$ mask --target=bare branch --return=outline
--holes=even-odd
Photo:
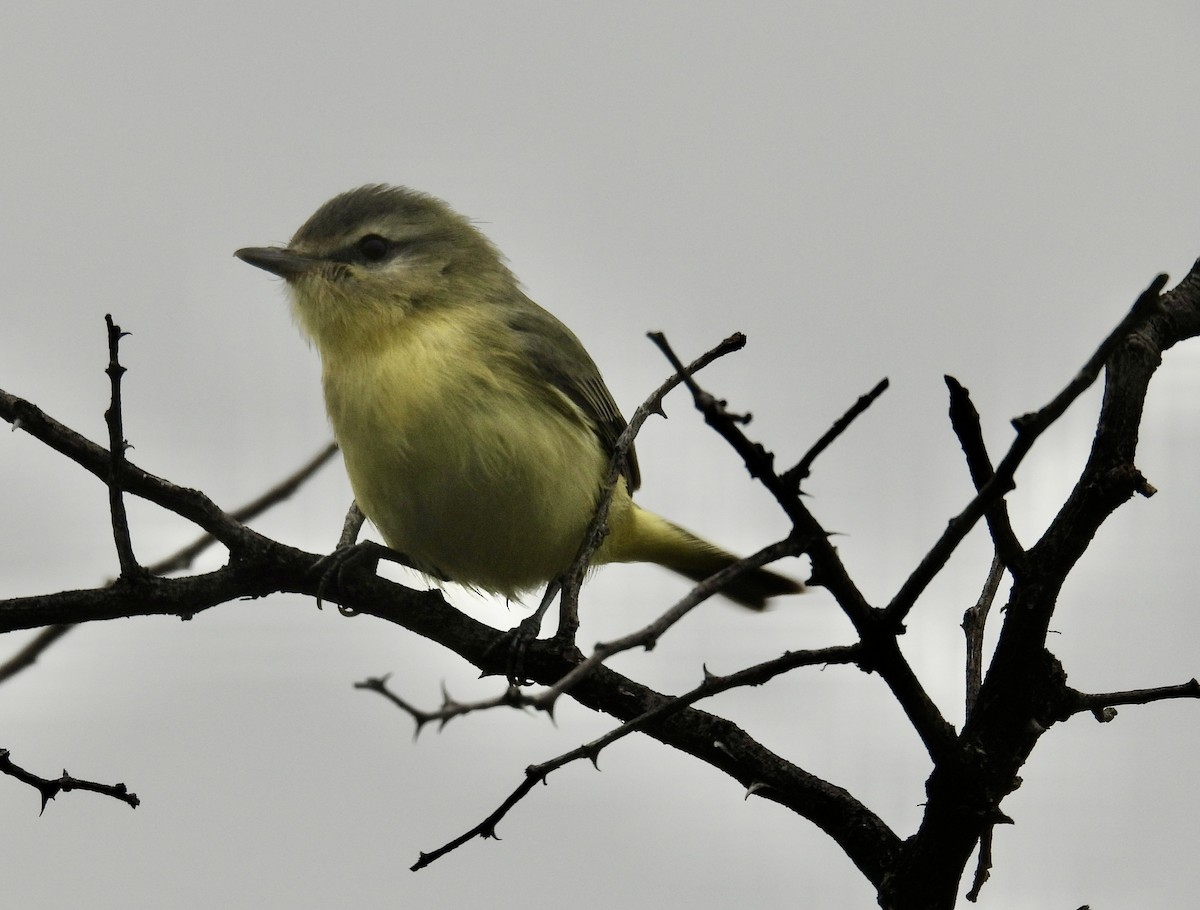
[[[789,538],[769,546],[723,569],[695,587],[684,597],[650,624],[621,638],[595,645],[592,654],[553,685],[534,696],[527,697],[527,703],[536,708],[551,712],[558,697],[568,691],[595,668],[614,655],[639,647],[652,650],[662,635],[697,606],[718,592],[729,582],[744,573],[774,561],[784,555],[796,555],[803,548]]]
[[[994,472],[983,437],[979,414],[970,398],[969,391],[953,377],[948,375],[943,378],[949,390],[950,401],[949,414],[952,426],[963,450],[974,486],[978,492],[992,479]],[[1005,499],[1001,496],[984,513],[998,558],[1010,572],[1019,573],[1022,567],[1025,553],[1012,528]]]
[[[104,414],[109,434],[109,455],[110,461],[108,479],[110,512],[114,538],[119,560],[121,577],[126,580],[146,575],[146,570],[139,565],[133,552],[122,490],[127,443],[124,438],[121,398],[121,378],[126,370],[119,362],[119,341],[125,335],[109,313],[105,318],[107,330],[109,359],[106,372],[110,379],[111,395],[110,405]]]
[[[808,451],[796,465],[782,474],[780,480],[786,486],[798,491],[801,483],[810,476],[811,467],[817,457],[837,439],[850,425],[855,419],[874,403],[889,387],[889,380],[885,377],[867,393],[861,396],[857,400]]]
[[[498,707],[524,707],[526,700],[519,687],[510,684],[499,697],[468,703],[458,702],[451,697],[443,684],[442,689],[443,700],[442,707],[435,711],[425,711],[414,706],[386,687],[391,674],[386,674],[381,677],[371,677],[354,684],[354,688],[372,691],[379,693],[409,715],[415,721],[414,736],[415,741],[425,724],[436,721],[440,730],[453,718],[482,710]]]
[[[334,456],[338,450],[337,444],[331,442],[293,473],[251,501],[228,513],[231,519],[245,524],[288,498]],[[150,573],[160,575],[189,568],[199,554],[218,541],[212,534],[204,534],[191,544],[147,567]]]
[[[987,616],[993,603],[1005,571],[1005,566],[998,554],[994,559],[987,579],[977,603],[965,612],[962,624],[966,641],[965,686],[965,717],[969,718],[973,712],[982,682],[983,654],[983,647]]]
[[[298,470],[260,496],[230,513],[230,517],[240,522],[248,521],[290,496],[337,452],[337,444],[330,443]],[[40,655],[74,627],[75,623],[57,623],[43,629],[7,661],[0,665],[0,683],[33,665]],[[146,568],[151,575],[160,575],[189,568],[198,555],[217,541],[212,534],[204,534],[191,544]]]
[[[774,456],[760,444],[751,441],[740,428],[747,418],[729,414],[724,402],[704,390],[689,376],[684,380],[692,392],[695,405],[705,419],[740,455],[749,473],[766,487],[793,522],[792,538],[803,542],[813,564],[809,585],[823,585],[835,598],[871,653],[860,663],[864,668],[879,672],[901,705],[930,755],[935,759],[952,754],[956,750],[955,732],[923,687],[900,650],[896,638],[903,630],[903,626],[869,604],[851,579],[835,549],[829,544],[825,530],[804,505],[795,491],[788,488],[774,471]],[[657,333],[650,336],[678,370],[679,360],[664,336]]]
[[[233,519],[202,493],[175,485],[144,471],[126,459],[123,463],[122,489],[156,504],[196,524],[230,549],[240,549],[263,538]],[[109,480],[111,462],[108,450],[92,442],[52,418],[30,402],[0,390],[0,417],[72,460],[107,484]]]
[[[663,382],[635,411],[615,444],[608,471],[602,483],[602,493],[575,559],[563,580],[560,616],[556,638],[573,642],[578,626],[578,597],[590,560],[607,536],[607,520],[614,487],[624,472],[629,453],[636,437],[647,419],[654,414],[663,415],[662,402],[666,395],[682,382],[687,382],[692,373],[699,371],[721,357],[742,349],[746,341],[745,336],[736,332],[697,358],[687,368],[678,363],[675,373]],[[539,612],[544,613],[544,605]]]
[[[124,802],[136,809],[140,802],[139,798],[134,794],[129,792],[125,784],[121,783],[110,785],[71,777],[65,769],[61,777],[53,780],[40,777],[14,764],[11,759],[9,749],[0,748],[0,772],[32,786],[39,791],[41,798],[41,811],[43,812],[50,799],[54,799],[60,792],[68,792],[72,790],[86,790],[109,796]]]
[[[862,656],[861,646],[853,645],[807,651],[789,652],[780,657],[725,676],[713,676],[706,671],[703,683],[683,695],[663,700],[660,704],[596,739],[546,762],[530,766],[525,771],[525,779],[504,801],[499,807],[478,824],[441,847],[428,853],[422,852],[411,870],[416,872],[476,837],[488,838],[495,837],[495,827],[515,805],[531,791],[534,784],[545,781],[550,773],[572,762],[586,758],[598,767],[598,756],[603,749],[620,739],[678,712],[697,701],[734,688],[760,685],[785,672],[804,666],[853,663]],[[748,793],[760,793],[769,785],[756,780],[748,788]],[[520,691],[510,687],[519,697]]]
[[[994,828],[989,827],[980,837],[979,850],[975,875],[971,888],[965,896],[967,900],[973,903],[977,901],[983,887],[989,878],[992,865],[992,847]]]
[[[0,666],[0,684],[25,669],[33,665],[43,652],[73,628],[75,624],[67,623],[59,623],[47,627],[41,630],[22,648]]]
[[[925,589],[978,520],[1013,487],[1015,472],[1035,442],[1096,379],[1108,356],[1150,313],[1168,279],[1165,274],[1160,274],[1140,296],[1126,315],[1100,345],[1076,375],[1059,394],[1040,410],[1013,420],[1016,437],[992,477],[960,513],[949,521],[945,530],[890,602],[886,610],[895,621],[902,621]]]
[[[1099,722],[1106,723],[1112,720],[1117,716],[1115,705],[1142,705],[1164,700],[1182,698],[1200,698],[1200,683],[1194,678],[1185,683],[1169,686],[1122,691],[1117,692],[1092,694],[1069,690],[1068,697],[1064,699],[1063,710],[1058,719],[1064,720],[1073,715],[1084,712],[1091,712]]]

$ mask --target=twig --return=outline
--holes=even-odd
[[[416,872],[476,837],[495,838],[495,827],[515,805],[528,794],[536,783],[544,782],[551,772],[585,757],[596,766],[601,751],[613,743],[701,700],[737,687],[760,685],[787,671],[805,666],[853,663],[863,655],[860,644],[807,651],[788,652],[778,658],[723,676],[714,676],[706,670],[703,683],[683,695],[663,700],[660,704],[596,739],[545,762],[527,767],[524,780],[498,807],[481,822],[436,850],[427,853],[421,852],[411,870]],[[763,788],[752,785],[749,792],[757,792]]]
[[[779,478],[783,484],[798,491],[800,484],[810,476],[811,468],[817,457],[827,448],[849,427],[851,423],[877,400],[889,388],[889,380],[885,377],[867,393],[861,396],[857,400],[808,451],[795,466],[783,473]]]
[[[592,518],[575,559],[564,577],[561,595],[559,624],[555,637],[562,641],[573,642],[578,626],[578,599],[581,586],[591,559],[607,535],[607,519],[615,485],[623,474],[636,437],[646,420],[653,414],[663,415],[662,401],[669,392],[682,382],[689,382],[691,374],[702,369],[721,357],[744,348],[746,337],[739,332],[728,337],[685,367],[677,363],[675,374],[664,381],[635,411],[615,444],[608,471],[602,483],[602,491]]]
[[[774,456],[760,444],[751,441],[739,426],[746,418],[728,413],[724,402],[717,399],[688,377],[686,382],[706,422],[722,436],[741,457],[749,473],[771,493],[793,523],[792,539],[804,541],[814,569],[808,584],[824,586],[833,596],[871,652],[867,667],[880,673],[899,702],[932,758],[936,760],[956,750],[956,732],[930,697],[899,648],[896,637],[904,631],[902,623],[892,622],[885,612],[871,606],[854,583],[834,548],[829,544],[825,530],[804,505],[795,491],[783,484],[773,467]],[[663,334],[650,335],[672,364],[677,365],[678,359]]]
[[[1014,419],[1012,423],[1017,432],[1012,444],[990,479],[959,514],[949,521],[945,530],[901,587],[886,608],[889,617],[898,622],[902,622],[927,586],[940,571],[965,536],[992,505],[1013,488],[1015,472],[1034,443],[1096,379],[1110,354],[1151,311],[1169,277],[1160,273],[1140,296],[1129,311],[1062,391],[1040,410]]]
[[[949,391],[949,415],[951,424],[966,458],[968,469],[977,492],[992,479],[994,472],[983,437],[979,414],[970,397],[969,391],[952,376],[946,375],[944,379]],[[1005,498],[1000,497],[984,513],[998,557],[1006,568],[1015,575],[1021,574],[1026,553],[1018,540],[1012,527]]]
[[[337,451],[336,444],[330,443],[298,470],[257,498],[227,514],[239,523],[249,521],[288,497],[332,457]],[[74,627],[74,623],[58,623],[44,628],[22,648],[0,666],[0,683],[33,665],[40,655]],[[218,541],[213,535],[205,533],[192,543],[169,556],[147,567],[147,572],[154,576],[189,568],[198,555]]]
[[[0,772],[10,776],[37,789],[41,796],[41,813],[45,810],[47,803],[61,792],[68,792],[72,790],[86,790],[109,796],[122,801],[136,809],[140,802],[136,795],[129,792],[125,784],[121,783],[109,785],[71,777],[65,769],[61,777],[54,780],[43,778],[15,765],[11,760],[9,749],[0,748]]]
[[[32,665],[43,652],[68,632],[76,626],[71,623],[58,623],[42,629],[18,651],[0,666],[0,684],[6,680]]]
[[[674,605],[652,622],[641,629],[617,639],[596,644],[591,654],[555,683],[533,696],[526,696],[526,703],[535,708],[552,713],[557,698],[568,691],[591,673],[596,667],[615,655],[639,647],[652,650],[662,635],[697,606],[718,592],[730,582],[742,574],[767,564],[787,555],[796,555],[803,550],[802,546],[790,538],[767,546],[756,553],[724,568],[694,588]]]
[[[475,702],[466,703],[458,702],[451,697],[443,684],[442,689],[443,700],[442,707],[435,711],[425,711],[414,706],[386,687],[391,675],[386,673],[383,677],[372,677],[353,684],[354,688],[372,691],[379,693],[405,712],[414,720],[415,726],[413,738],[416,739],[425,724],[437,721],[439,731],[452,719],[469,713],[501,706],[516,707],[523,707],[525,701],[519,687],[511,685],[498,697]]]
[[[338,450],[336,443],[329,443],[296,471],[251,501],[228,513],[229,517],[238,522],[245,523],[257,517],[275,505],[287,499],[334,456]],[[164,574],[189,568],[200,553],[218,541],[212,534],[206,533],[189,545],[148,567],[148,571],[153,574]]]
[[[126,334],[114,322],[111,314],[106,314],[105,319],[107,330],[109,361],[105,372],[110,378],[111,396],[110,405],[105,414],[109,437],[109,455],[110,461],[108,477],[110,512],[115,544],[119,559],[121,579],[128,580],[143,577],[148,573],[139,565],[133,552],[122,490],[126,466],[125,455],[127,444],[123,436],[121,393],[121,378],[126,369],[119,363],[119,341]]]
[[[994,826],[988,826],[980,836],[976,869],[971,889],[966,895],[966,899],[973,903],[977,901],[983,886],[990,877],[990,870],[992,866],[992,847],[994,831]]]
[[[1114,705],[1147,704],[1164,700],[1180,698],[1200,698],[1200,683],[1194,678],[1185,683],[1171,686],[1129,690],[1109,693],[1089,694],[1070,689],[1057,719],[1064,720],[1073,715],[1087,711],[1092,713],[1099,722],[1105,723],[1114,719],[1117,715]]]
[[[968,720],[973,712],[982,683],[983,667],[983,645],[987,617],[995,598],[1005,571],[1004,563],[997,554],[993,559],[992,565],[979,598],[975,605],[967,609],[962,622],[966,643],[965,682],[965,716]]]

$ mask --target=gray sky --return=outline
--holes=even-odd
[[[1008,444],[1009,418],[1046,403],[1159,270],[1180,278],[1200,251],[1196,49],[1200,18],[1194,3],[764,4],[337,3],[308,12],[290,3],[41,3],[0,11],[0,245],[8,303],[0,347],[0,384],[93,438],[103,437],[105,312],[126,328],[126,429],[139,465],[236,507],[291,470],[327,441],[315,357],[292,326],[277,282],[231,258],[236,247],[283,241],[328,196],[365,182],[399,182],[436,194],[483,224],[532,294],[584,338],[627,413],[669,372],[643,333],[660,328],[688,356],[741,329],[750,347],[707,373],[710,388],[756,416],[751,430],[789,464],[858,396],[886,374],[893,388],[817,465],[810,500],[868,597],[886,601],[969,493],[969,481],[945,416],[944,372],[971,388],[994,451]],[[409,721],[350,683],[385,671],[417,703],[491,693],[459,659],[396,628],[282,597],[227,605],[187,623],[151,618],[80,628],[0,693],[0,743],[31,771],[124,781],[144,799],[138,811],[86,793],[62,796],[39,819],[34,791],[0,778],[6,901],[13,906],[170,907],[489,906],[694,906],[867,907],[874,897],[848,861],[811,826],[685,757],[630,737],[590,766],[558,771],[503,823],[500,842],[475,842],[416,875],[407,866],[489,813],[520,780],[522,769],[603,732],[610,723],[564,704],[554,728],[543,719],[499,713],[461,720],[412,744]],[[982,907],[1191,906],[1197,890],[1194,763],[1200,707],[1179,702],[1123,710],[1109,726],[1079,717],[1045,736],[1004,808],[1018,823],[1000,830]],[[1200,348],[1171,351],[1152,389],[1138,464],[1161,494],[1130,503],[1105,527],[1064,592],[1051,641],[1077,688],[1100,691],[1182,682],[1198,673],[1195,654]],[[919,819],[927,761],[878,679],[834,668],[802,673],[708,704],[793,761],[854,791],[906,837]],[[95,585],[115,572],[103,487],[18,432],[1,435],[3,596]],[[744,552],[778,536],[786,523],[681,396],[640,436],[644,504]],[[848,641],[848,625],[820,591],[756,617],[716,603],[692,616],[650,655],[628,655],[615,666],[669,692],[790,649]],[[977,597],[990,553],[977,533],[918,606],[903,647],[950,718],[961,718],[961,611]],[[1082,399],[1019,473],[1013,516],[1026,543],[1045,525],[1083,461],[1098,397]],[[655,567],[609,567],[589,587],[582,641],[614,636],[648,620],[684,588]],[[256,526],[294,545],[324,552],[335,541],[350,492],[338,465]],[[188,525],[139,503],[130,506],[137,552],[148,563],[193,538]],[[453,602],[497,625],[522,614],[455,590]]]

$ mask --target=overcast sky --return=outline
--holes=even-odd
[[[886,602],[971,491],[945,412],[944,372],[971,388],[993,451],[1008,445],[1011,418],[1052,398],[1158,271],[1180,278],[1200,251],[1198,7],[1192,2],[962,3],[336,3],[77,3],[45,0],[0,11],[0,252],[5,288],[0,385],[96,440],[104,437],[106,312],[133,334],[124,342],[126,429],[138,465],[236,507],[293,469],[328,440],[315,358],[291,323],[279,282],[231,257],[237,247],[283,242],[324,199],[364,182],[401,183],[438,195],[482,224],[528,289],[584,339],[627,413],[669,372],[644,332],[662,329],[685,357],[740,329],[750,345],[705,374],[711,390],[756,416],[750,430],[788,465],[857,397],[886,375],[892,388],[817,464],[809,499],[868,598]],[[500,712],[456,721],[411,743],[411,723],[353,681],[385,672],[416,703],[494,693],[463,661],[395,627],[282,597],[215,608],[189,623],[157,617],[78,628],[30,670],[0,688],[0,744],[30,771],[126,782],[144,801],[138,810],[89,794],[62,795],[39,819],[33,790],[0,778],[5,903],[11,906],[168,907],[693,907],[872,907],[874,896],[847,859],[813,827],[689,758],[631,736],[590,766],[558,771],[503,822],[500,841],[475,842],[417,874],[408,865],[488,814],[521,779],[522,770],[604,732],[612,722],[564,704],[557,721]],[[1017,824],[999,829],[982,908],[1191,907],[1197,894],[1199,705],[1172,702],[1123,710],[1112,725],[1078,717],[1045,735],[1003,807]],[[1050,643],[1078,689],[1101,691],[1183,682],[1198,673],[1195,542],[1200,531],[1200,346],[1170,351],[1151,391],[1138,463],[1160,495],[1131,502],[1106,526],[1064,590]],[[848,788],[906,837],[919,821],[928,759],[878,679],[836,667],[803,672],[707,703],[795,763]],[[0,597],[98,585],[116,572],[103,486],[23,433],[0,434]],[[734,549],[748,551],[782,534],[787,522],[678,394],[640,436],[644,504]],[[713,601],[653,651],[614,662],[617,667],[669,693],[790,649],[850,641],[848,625],[820,590],[757,617]],[[916,608],[904,649],[949,718],[961,721],[961,613],[978,595],[991,553],[977,532]],[[1098,396],[1080,401],[1019,472],[1013,519],[1026,544],[1043,529],[1083,462]],[[685,587],[654,566],[604,568],[585,594],[583,642],[612,637],[649,620]],[[334,544],[351,493],[338,463],[256,526],[288,543],[324,553]],[[130,510],[137,554],[149,563],[192,539],[195,529],[138,502]],[[512,625],[523,613],[451,588],[452,602],[495,625]],[[28,637],[0,641],[1,661]]]

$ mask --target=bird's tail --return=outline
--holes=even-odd
[[[661,565],[697,582],[738,561],[737,557],[707,542],[656,514],[634,505],[627,518],[633,525],[632,533],[622,533],[610,552],[604,553],[606,561],[651,562]],[[804,592],[802,583],[762,568],[757,568],[743,574],[722,589],[721,593],[738,604],[751,609],[764,610],[770,597]]]

